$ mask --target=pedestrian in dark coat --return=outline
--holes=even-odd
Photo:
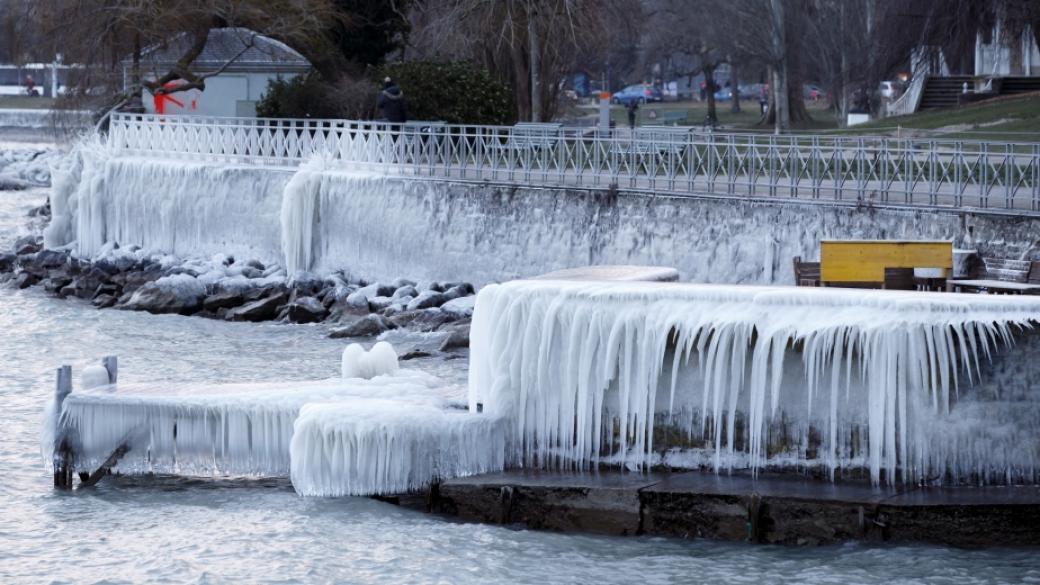
[[[401,89],[388,76],[384,81],[383,89],[379,95],[377,104],[382,113],[384,119],[393,124],[400,124],[407,121],[407,110],[404,95]]]

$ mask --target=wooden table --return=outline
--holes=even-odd
[[[1040,294],[1040,284],[1022,283],[1018,282],[984,279],[967,279],[963,280],[951,280],[947,281],[947,290],[951,292],[958,292],[964,289],[976,291],[983,290],[998,292],[1008,294]]]

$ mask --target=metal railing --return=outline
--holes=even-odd
[[[552,187],[617,188],[675,195],[797,199],[805,201],[940,208],[979,208],[1033,215],[1040,213],[1040,144],[877,137],[716,133],[687,128],[600,131],[594,128],[477,126],[411,123],[401,127],[379,122],[333,120],[226,118],[113,114],[107,143],[114,152],[293,168],[314,157],[323,157],[333,166],[367,168],[434,179],[470,180]]]

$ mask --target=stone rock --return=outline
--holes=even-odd
[[[15,280],[15,285],[20,289],[25,289],[35,285],[41,280],[40,277],[35,274],[28,272],[20,272]]]
[[[117,298],[121,293],[120,287],[118,285],[111,283],[102,284],[95,288],[93,295],[95,297],[103,294],[107,294]]]
[[[394,327],[393,323],[381,315],[377,314],[370,314],[356,320],[352,324],[334,329],[329,333],[329,337],[333,338],[356,337],[365,337],[378,335]]]
[[[446,300],[445,302],[457,299],[463,297],[467,296],[469,294],[463,285],[458,285],[445,290],[442,294]]]
[[[4,273],[13,271],[14,268],[17,262],[17,255],[9,253],[5,253],[0,255],[0,272],[4,272]]]
[[[283,290],[277,290],[269,296],[248,303],[239,307],[228,310],[225,319],[233,321],[248,321],[255,322],[269,320],[276,317],[281,306],[287,303],[290,294]]]
[[[329,312],[317,298],[313,297],[298,297],[287,306],[287,317],[289,321],[296,323],[311,323],[321,321],[327,317]]]
[[[42,238],[38,236],[30,236],[22,236],[16,240],[14,246],[14,253],[19,256],[27,254],[34,254],[40,251],[42,247]]]
[[[448,300],[442,293],[432,290],[425,290],[407,304],[407,311],[413,311],[430,308],[437,307],[443,304]]]
[[[203,309],[214,314],[220,309],[228,309],[240,306],[245,302],[242,292],[230,291],[213,294],[205,298],[203,302]]]
[[[58,291],[58,297],[65,298],[76,295],[76,288],[74,283],[70,283]]]
[[[117,298],[111,295],[107,294],[102,294],[94,298],[91,302],[93,306],[100,309],[103,308],[109,308],[115,305],[117,301]]]
[[[250,259],[246,264],[250,267],[255,269],[263,273],[266,269],[265,265],[260,261],[256,259]]]
[[[461,287],[465,291],[464,295],[472,294],[475,292],[472,284],[465,282],[448,282],[443,284],[443,290],[447,291],[452,288]]]
[[[196,280],[186,275],[181,275],[174,277],[169,277],[162,282],[148,282],[135,291],[123,307],[130,310],[146,311],[154,314],[173,313],[187,315],[193,314],[202,309],[202,302],[205,292],[204,286]]]
[[[390,284],[394,287],[398,289],[406,286],[410,286],[414,287],[416,284],[416,282],[405,278],[397,278]]]
[[[429,308],[427,309],[406,311],[393,316],[389,320],[397,327],[408,328],[416,331],[425,332],[433,331],[452,320],[447,314],[437,308]]]
[[[385,309],[394,303],[394,299],[384,296],[378,296],[369,299],[369,307],[372,312],[378,312]]]
[[[245,302],[251,302],[267,298],[277,294],[282,293],[285,295],[286,300],[288,300],[289,292],[287,288],[281,284],[276,284],[243,292]]]
[[[465,348],[469,347],[470,333],[470,323],[466,323],[456,325],[448,329],[449,334],[442,343],[439,348],[440,351],[447,351],[452,349]]]
[[[337,301],[330,309],[331,314],[330,318],[338,322],[343,321],[353,321],[352,317],[366,315],[370,313],[370,308],[368,298],[359,291],[349,294],[343,301]]]
[[[363,294],[370,299],[382,296],[389,297],[393,295],[397,287],[391,285],[379,283],[373,283],[359,289],[358,292]]]
[[[33,257],[26,258],[24,264],[27,266],[34,266],[46,269],[53,269],[66,266],[68,263],[68,256],[64,253],[52,250],[42,250]]]
[[[56,276],[51,278],[46,279],[41,283],[44,289],[49,293],[58,294],[60,290],[67,286],[71,281],[69,277]]]
[[[159,268],[155,266],[150,266],[147,270],[118,273],[111,276],[111,282],[121,286],[125,293],[132,293],[143,287],[164,277],[163,271]],[[184,278],[191,278],[191,276],[186,274]]]
[[[78,277],[73,283],[76,289],[76,296],[83,299],[93,298],[101,286],[106,285],[110,285],[118,289],[122,288],[110,281],[110,275],[104,271],[94,266],[89,269]],[[118,297],[118,292],[113,294]]]
[[[392,299],[398,300],[415,297],[419,294],[416,288],[412,285],[408,284],[409,285],[404,285],[396,289],[392,296]]]
[[[416,287],[422,291],[429,291],[442,292],[445,290],[441,283],[434,281],[421,283]]]
[[[430,357],[432,354],[426,351],[420,350],[412,350],[405,353],[399,357],[399,361],[406,361],[421,358]]]
[[[453,318],[458,319],[467,318],[472,316],[474,310],[476,299],[476,295],[472,295],[454,299],[447,302],[440,309]]]
[[[406,311],[406,305],[403,303],[395,302],[383,310],[382,314],[387,317],[391,317]]]
[[[324,284],[324,280],[313,273],[305,272],[297,272],[289,282],[289,287],[296,290],[301,296],[314,296],[320,291]]]
[[[241,271],[241,275],[245,277],[250,279],[254,279],[262,277],[262,270],[260,270],[250,266],[245,266]]]

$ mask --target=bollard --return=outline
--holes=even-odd
[[[72,366],[64,365],[57,370],[57,377],[55,393],[55,427],[53,460],[54,472],[54,487],[61,489],[72,489],[72,466],[71,455],[67,441],[61,426],[61,416],[64,400],[72,392]]]

